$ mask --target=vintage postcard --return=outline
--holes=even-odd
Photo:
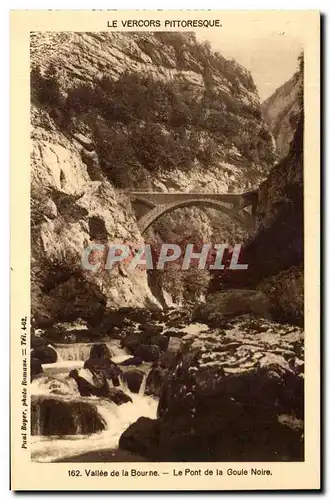
[[[320,489],[320,108],[320,13],[311,11],[11,11],[11,489],[16,490],[296,490]]]

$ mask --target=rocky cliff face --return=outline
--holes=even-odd
[[[146,272],[118,268],[104,274],[81,270],[81,251],[91,242],[129,242],[133,247],[144,241],[137,227],[134,213],[125,194],[125,188],[187,191],[194,190],[218,192],[241,191],[255,187],[265,178],[274,160],[272,140],[262,116],[256,89],[249,73],[239,65],[211,52],[207,44],[198,44],[193,35],[174,33],[32,33],[31,37],[32,153],[31,159],[32,231],[32,308],[38,322],[71,321],[80,318],[93,322],[98,322],[106,309],[126,306],[141,307],[158,303],[150,291]],[[220,223],[213,212],[187,209],[178,217],[168,216],[159,227],[155,226],[149,237],[167,238],[180,219],[203,238],[211,234]]]
[[[264,118],[275,140],[278,154],[281,159],[289,152],[290,144],[294,136],[295,131],[300,114],[302,96],[303,92],[303,87],[302,56],[300,57],[300,68],[291,78],[280,87],[268,98],[263,102],[261,107]]]
[[[140,188],[151,187],[161,190],[178,190],[209,189],[212,181],[212,191],[242,190],[255,187],[264,178],[274,161],[272,144],[268,129],[262,118],[259,100],[254,83],[249,73],[235,62],[226,60],[219,54],[213,54],[208,46],[197,43],[193,35],[176,33],[36,33],[31,35],[32,69],[39,67],[46,80],[50,75],[50,67],[58,82],[62,108],[53,96],[49,99],[54,116],[64,127],[64,113],[71,116],[70,131],[81,129],[88,135],[110,142],[107,132],[115,135],[113,145],[121,146],[125,169],[113,151],[106,160],[97,140],[95,145],[99,163],[107,176],[116,184],[126,187],[128,182]],[[128,179],[126,173],[135,169],[134,175]],[[122,148],[124,140],[128,148]]]
[[[304,247],[303,222],[304,213],[303,204],[304,191],[303,186],[303,146],[304,124],[303,97],[303,60],[302,55],[299,59],[299,70],[262,105],[263,113],[276,140],[278,154],[283,157],[271,170],[267,178],[259,185],[258,202],[256,213],[257,221],[255,233],[244,249],[244,262],[249,264],[248,271],[234,272],[229,275],[227,285],[242,287],[257,287],[266,292],[272,302],[273,316],[278,320],[303,325],[304,309],[303,270]],[[218,275],[211,281],[210,292],[220,289],[222,276]]]
[[[247,248],[248,253],[258,255],[260,275],[265,276],[273,274],[288,267],[301,263],[303,259],[303,125],[303,115],[301,114],[298,126],[288,154],[281,162],[274,167],[266,180],[260,185],[257,212],[257,235]]]
[[[304,202],[303,175],[303,139],[304,119],[302,111],[288,155],[274,167],[266,180],[260,185],[257,212],[257,228],[256,233],[244,250],[242,259],[249,266],[247,271],[234,271],[228,278],[227,286],[250,287],[257,287],[266,292],[272,303],[273,315],[278,321],[292,322],[303,326],[304,318],[304,281],[303,277],[304,255]],[[211,292],[218,290],[221,284],[222,275],[217,275],[213,280],[210,287]]]
[[[33,149],[31,156],[31,273],[32,309],[37,325],[42,326],[58,321],[69,321],[81,318],[91,322],[97,322],[101,319],[106,308],[117,308],[128,303],[132,308],[158,304],[149,289],[146,273],[139,270],[123,270],[119,268],[99,273],[81,269],[81,252],[93,241],[129,242],[133,246],[143,242],[134,217],[129,209],[126,197],[117,193],[109,181],[92,181],[81,158],[79,144],[66,137],[55,125],[45,110],[32,107],[32,130]]]

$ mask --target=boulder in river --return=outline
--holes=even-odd
[[[65,378],[59,379],[53,376],[48,376],[44,373],[39,379],[37,384],[42,394],[67,396],[72,396],[73,392],[73,387],[71,381]],[[74,392],[75,396],[80,392],[78,390]]]
[[[145,308],[141,308],[123,307],[119,309],[108,310],[104,315],[100,326],[102,330],[106,330],[110,333],[114,326],[125,329],[129,326],[132,326],[136,323],[147,323],[150,319],[151,313],[152,312]]]
[[[103,336],[105,335],[111,338],[121,338],[127,334],[127,332],[135,328],[136,322],[131,319],[127,316],[126,312],[120,309],[120,310],[106,312],[103,317],[101,323],[97,325],[97,329]]]
[[[159,421],[144,417],[140,417],[139,419],[128,427],[121,436],[119,442],[119,448],[141,456],[151,460],[157,460],[158,450]]]
[[[42,347],[46,347],[48,345],[48,341],[45,338],[34,335],[31,335],[31,340],[30,345],[31,343],[31,348],[34,349]]]
[[[121,377],[124,382],[127,386],[130,391],[134,393],[139,393],[140,388],[143,381],[144,375],[143,371],[137,370],[129,370],[123,373],[122,373]]]
[[[119,310],[125,315],[125,318],[130,320],[131,321],[144,324],[151,320],[150,319],[152,315],[152,311],[150,309],[144,308],[140,308],[124,307]],[[157,311],[159,315],[159,310],[157,307]]]
[[[158,397],[160,396],[162,387],[170,371],[174,369],[177,363],[178,357],[178,352],[165,351],[153,365],[151,370],[148,375],[146,381],[146,389],[145,391],[146,395],[153,395]]]
[[[134,354],[142,359],[143,361],[148,362],[152,362],[157,360],[160,354],[160,349],[159,347],[155,345],[150,345],[142,344],[138,346],[137,346],[135,350]]]
[[[94,450],[84,453],[70,457],[65,457],[54,461],[57,462],[71,462],[88,463],[95,462],[102,463],[100,462],[107,463],[118,462],[122,463],[133,462],[145,462],[146,459],[137,455],[121,449],[103,449],[99,450]]]
[[[98,413],[96,406],[80,400],[73,400],[67,401],[55,397],[45,396],[31,396],[31,434],[41,436],[58,436],[84,434],[90,434],[104,429],[105,425],[103,419]]]
[[[303,332],[299,327],[278,324],[261,318],[247,315],[235,319],[224,328],[187,335],[182,339],[183,349],[175,368],[169,371],[162,386],[158,408],[159,428],[159,446],[162,461],[270,461],[285,460],[298,461],[304,459],[303,429],[304,410],[303,347]]]
[[[94,344],[92,345],[89,358],[92,359],[111,359],[112,355],[112,354],[108,346],[104,343],[99,343],[101,344]]]
[[[123,392],[123,391],[117,388],[111,388],[109,391],[107,398],[111,400],[113,402],[118,405],[124,404],[128,402],[133,402],[131,397]]]
[[[162,351],[166,351],[167,348],[169,343],[169,337],[166,335],[160,334],[158,334],[151,337],[150,342],[151,345],[155,345],[159,347]]]
[[[39,359],[42,364],[46,364],[55,363],[57,360],[57,353],[55,349],[54,349],[49,345],[46,345],[34,348],[31,352],[31,356],[34,358]]]
[[[120,368],[116,364],[108,358],[90,358],[84,362],[84,368],[89,370],[92,374],[98,376],[102,376],[112,381],[115,386],[119,386],[119,377],[121,373]]]
[[[133,356],[125,360],[118,364],[121,366],[138,366],[142,364],[143,360],[140,358],[136,356]]]

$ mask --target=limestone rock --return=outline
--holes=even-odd
[[[169,342],[169,338],[167,335],[163,334],[159,334],[154,336],[150,338],[150,344],[153,345],[158,346],[161,350],[162,351],[166,351],[167,347],[168,349]]]
[[[262,281],[257,287],[266,294],[271,303],[271,313],[273,318],[277,321],[295,324],[303,327],[304,323],[304,273],[302,267],[292,267]]]
[[[107,358],[90,358],[84,362],[84,368],[88,369],[92,373],[96,375],[103,376],[108,379],[113,381],[117,380],[121,373],[120,369],[111,359]],[[115,385],[119,385],[118,383]]]
[[[108,310],[128,306],[132,308],[160,307],[161,297],[157,300],[151,292],[146,271],[122,266],[106,271],[102,268],[95,272],[81,266],[82,251],[91,243],[128,243],[133,250],[143,243],[134,212],[124,191],[133,187],[169,191],[240,192],[257,186],[266,176],[275,160],[272,139],[262,118],[258,94],[250,74],[238,64],[212,52],[205,44],[200,44],[192,34],[174,33],[82,33],[35,33],[31,35],[31,60],[32,76],[38,74],[39,81],[51,72],[56,81],[57,101],[43,102],[37,94],[32,81],[33,101],[31,116],[33,150],[31,156],[32,234],[32,311],[39,326],[65,321],[73,321],[79,318],[98,325]],[[193,231],[208,241],[219,226],[219,213],[213,210],[194,207],[166,215],[156,227],[162,241],[180,236],[189,238]],[[217,237],[225,229],[225,234],[246,237],[244,229],[233,228],[231,222],[222,220],[221,230],[217,229]],[[96,251],[91,257],[97,261],[106,257]],[[123,103],[117,94],[125,83]],[[102,107],[106,95],[111,100]],[[144,237],[152,239],[152,231]]]
[[[146,395],[153,395],[159,397],[161,393],[163,386],[168,375],[175,367],[179,358],[179,351],[174,351],[168,350],[160,356],[158,360],[154,362],[152,368],[149,373],[146,380],[146,387],[145,391]]]
[[[142,344],[143,344],[145,339],[145,335],[143,332],[135,331],[134,332],[130,332],[127,336],[122,339],[121,343],[122,347],[125,347],[128,351],[134,355],[135,355],[137,347]]]
[[[146,273],[137,269],[128,272],[126,276],[120,275],[116,270],[95,272],[83,269],[81,264],[82,254],[86,246],[90,243],[94,220],[103,228],[103,235],[109,243],[128,240],[138,243],[143,241],[136,225],[134,214],[123,210],[115,191],[109,182],[91,182],[86,166],[82,161],[79,152],[62,133],[55,128],[45,129],[43,123],[46,112],[33,107],[32,117],[33,133],[32,131],[33,149],[31,157],[31,193],[33,206],[32,217],[32,311],[39,325],[50,324],[57,321],[71,321],[79,318],[99,321],[107,307],[115,308],[129,304],[135,307],[142,307],[148,304],[154,304],[157,308],[157,302],[149,290]],[[120,220],[125,222],[125,228],[119,224]],[[45,210],[45,203],[53,208]]]

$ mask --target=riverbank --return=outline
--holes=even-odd
[[[42,372],[37,375],[31,385],[33,405],[31,455],[33,460],[40,462],[69,462],[200,461],[303,460],[304,403],[304,348],[303,331],[299,326],[275,323],[271,318],[268,302],[257,291],[237,290],[224,292],[193,311],[171,311],[157,320],[142,310],[138,321],[119,313],[120,322],[110,328],[102,342],[86,342],[86,333],[80,343],[78,337],[79,331],[70,334],[69,341],[51,344],[57,355],[56,363],[42,364]],[[104,395],[100,394],[100,380],[106,380],[108,385],[103,387]]]

